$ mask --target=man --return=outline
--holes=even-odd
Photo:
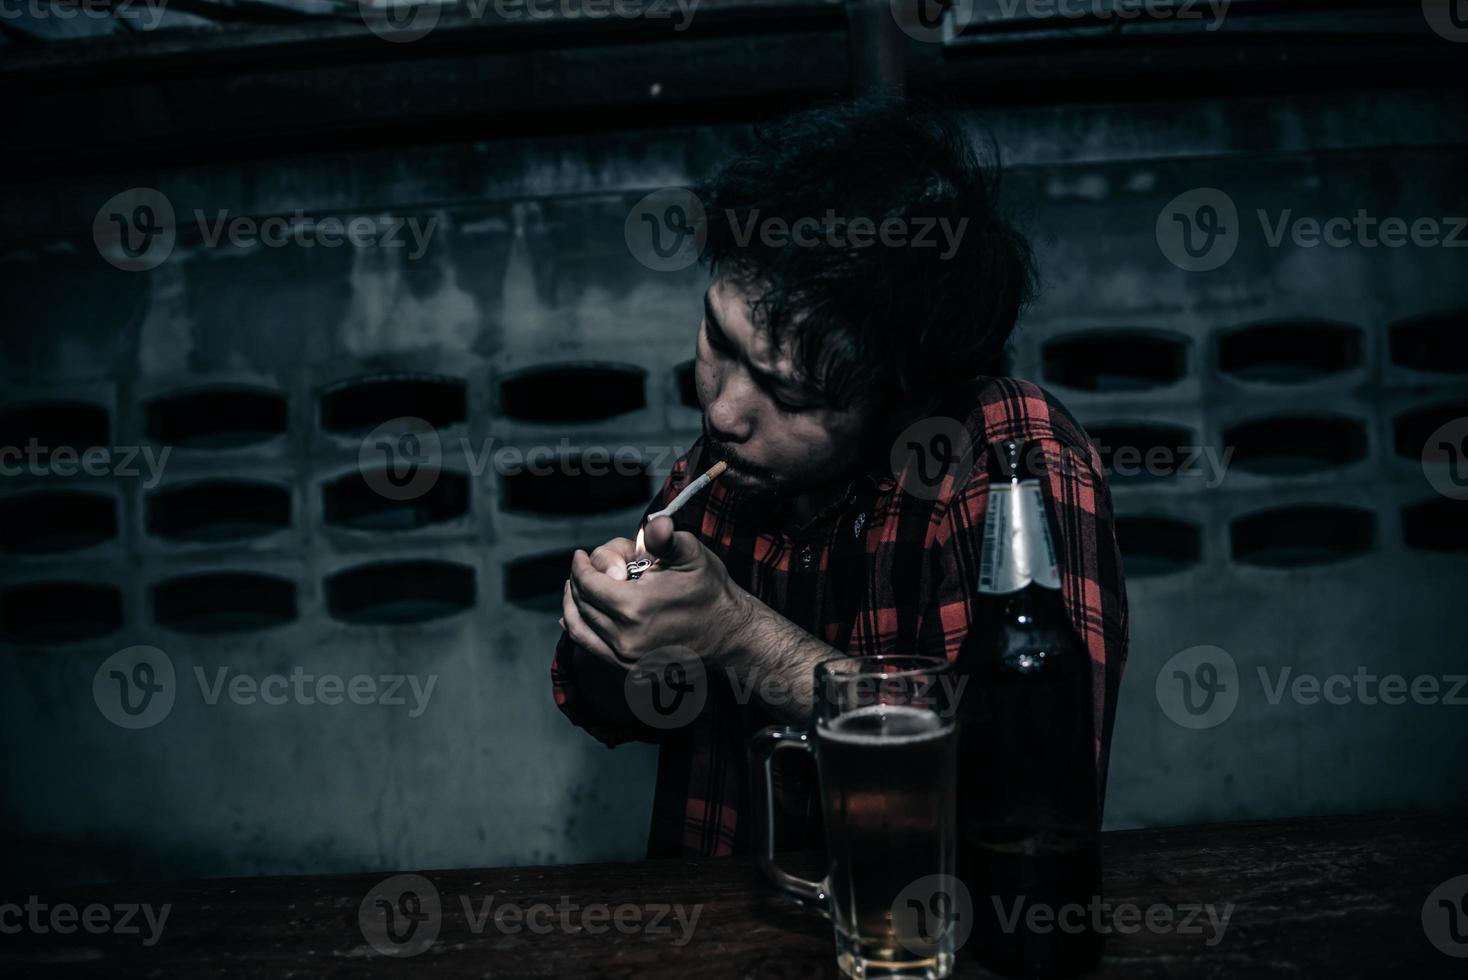
[[[988,484],[984,459],[997,440],[1033,441],[1053,463],[1042,482],[1055,518],[1064,597],[1074,628],[1092,657],[1102,784],[1128,634],[1124,585],[1101,462],[1082,429],[1055,399],[1030,383],[991,375],[1033,286],[1028,245],[996,212],[995,188],[954,119],[894,97],[808,111],[757,134],[757,144],[698,191],[709,217],[703,254],[712,274],[697,335],[696,383],[705,433],[678,462],[650,511],[661,507],[716,460],[728,462],[727,472],[676,514],[646,525],[646,547],[659,563],[634,581],[624,566],[638,554],[634,541],[620,538],[574,556],[563,597],[561,638],[552,667],[555,701],[570,718],[610,746],[634,738],[661,744],[649,857],[748,852],[752,839],[747,748],[750,736],[766,724],[809,724],[815,664],[840,654],[917,653],[953,658],[972,621]],[[671,728],[630,707],[628,673],[648,659],[700,699],[696,716]],[[780,848],[817,846],[820,840],[819,802],[809,770],[784,771],[775,788]]]

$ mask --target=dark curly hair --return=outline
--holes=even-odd
[[[750,297],[755,325],[790,352],[802,377],[830,406],[882,411],[945,393],[994,368],[1036,281],[1027,241],[996,211],[997,167],[985,167],[957,119],[935,105],[888,94],[810,109],[756,129],[754,146],[696,188],[708,220],[702,256],[713,275],[722,275]],[[868,228],[896,218],[907,231],[905,245],[874,239],[859,247],[851,244],[852,223],[862,219]],[[820,222],[820,234],[769,237],[749,231],[775,219],[789,229],[799,220]],[[939,227],[961,230],[951,254]],[[926,226],[933,245],[916,245]]]

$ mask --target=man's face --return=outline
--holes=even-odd
[[[697,340],[696,389],[704,414],[704,431],[712,456],[730,464],[724,479],[743,490],[782,495],[814,490],[832,484],[853,470],[863,445],[864,423],[857,411],[831,409],[799,379],[787,351],[773,350],[767,335],[751,322],[748,297],[721,277],[709,287]]]

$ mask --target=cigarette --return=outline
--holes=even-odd
[[[648,521],[660,516],[670,516],[681,508],[695,495],[724,472],[727,468],[727,463],[723,461],[718,461],[683,490],[664,508],[648,515]]]
[[[660,510],[649,514],[643,527],[639,529],[636,541],[636,550],[639,555],[645,554],[644,537],[646,523],[660,516],[671,516],[727,469],[727,463],[719,460],[672,499],[669,504]],[[628,578],[635,579],[657,562],[655,558],[639,558],[627,563]]]

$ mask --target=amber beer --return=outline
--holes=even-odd
[[[1099,805],[1095,759],[1091,664],[1088,652],[1075,634],[1064,606],[1049,517],[1040,483],[1046,463],[1037,445],[1007,442],[995,447],[989,461],[989,490],[979,579],[977,615],[955,661],[955,671],[968,679],[959,702],[959,814],[958,873],[971,894],[975,916],[970,948],[985,967],[1009,977],[1072,977],[1092,967],[1100,957],[1102,938],[1089,915],[1100,894]]]
[[[951,698],[951,663],[945,658],[883,654],[834,658],[816,665],[812,727],[808,732],[774,725],[759,732],[751,742],[756,860],[762,872],[780,889],[829,915],[834,927],[836,963],[841,974],[855,979],[941,980],[949,975],[970,919],[955,883],[957,729]],[[782,870],[775,858],[774,755],[781,748],[813,753],[818,775],[827,862],[822,880],[803,879]]]
[[[850,923],[843,952],[852,962],[838,962],[845,974],[861,976],[854,961],[862,959],[866,972],[914,970],[912,975],[925,975],[927,970],[914,969],[942,956],[923,955],[925,940],[947,924],[894,915],[894,907],[910,884],[925,876],[949,873],[954,826],[954,721],[927,710],[897,705],[874,705],[839,715],[816,728],[816,753],[820,774],[827,853],[850,858],[832,861],[830,875],[833,919],[840,933]],[[933,962],[933,976],[945,973]],[[901,933],[905,927],[914,927],[912,936]],[[921,917],[935,910],[919,909]]]

